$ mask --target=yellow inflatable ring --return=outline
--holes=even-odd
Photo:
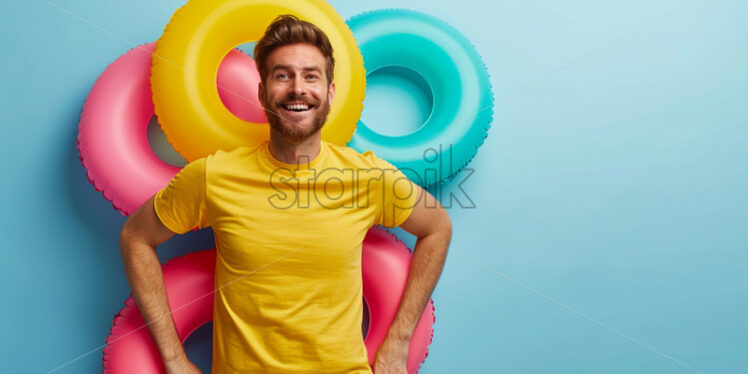
[[[351,139],[362,110],[365,91],[365,73],[362,57],[352,33],[345,22],[325,0],[237,0],[233,1],[192,0],[175,12],[157,44],[152,58],[151,81],[155,111],[162,128],[172,146],[189,162],[221,149],[230,150],[238,146],[259,144],[269,138],[269,125],[265,123],[252,123],[240,119],[227,110],[219,97],[216,81],[219,64],[229,51],[241,44],[258,40],[272,20],[281,14],[291,14],[313,23],[326,33],[334,49],[336,98],[332,103],[328,119],[321,132],[322,139],[343,146]]]

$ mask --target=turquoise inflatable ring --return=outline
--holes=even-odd
[[[350,18],[347,23],[353,32],[362,54],[367,75],[379,69],[391,67],[407,68],[421,75],[430,87],[433,100],[432,113],[415,132],[401,136],[390,136],[378,133],[361,121],[357,124],[357,130],[348,145],[360,152],[371,151],[400,169],[412,180],[425,188],[453,178],[474,156],[487,135],[493,115],[493,93],[485,65],[477,51],[467,39],[455,29],[439,19],[423,13],[400,9],[386,9],[367,12]]]

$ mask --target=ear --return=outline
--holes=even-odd
[[[265,90],[262,82],[261,80],[258,84],[258,98],[260,102],[261,105],[265,106]]]
[[[332,103],[335,95],[335,84],[336,83],[332,82],[328,90],[328,98],[330,102],[331,103]]]

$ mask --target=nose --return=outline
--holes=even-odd
[[[300,96],[305,95],[306,91],[302,77],[299,73],[295,77],[291,88],[293,92],[296,96]]]

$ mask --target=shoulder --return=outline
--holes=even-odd
[[[214,167],[222,164],[231,163],[239,160],[243,160],[256,154],[262,144],[258,145],[246,146],[240,146],[230,150],[222,150],[220,149],[206,157],[207,163]]]
[[[223,178],[227,176],[234,175],[243,170],[252,170],[246,166],[257,162],[252,159],[257,157],[257,152],[259,145],[252,145],[248,146],[241,146],[228,150],[219,150],[205,157],[205,162],[204,166],[206,178],[208,182]]]

